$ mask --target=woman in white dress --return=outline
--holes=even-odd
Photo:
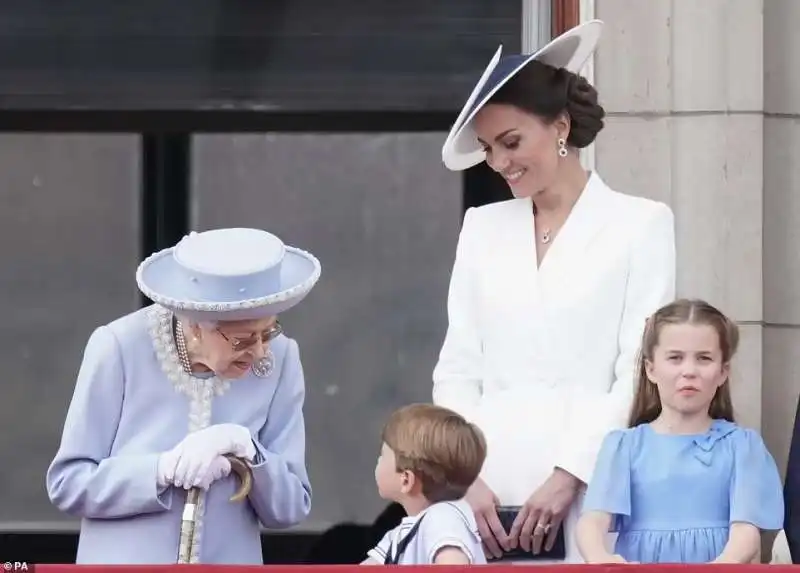
[[[604,114],[595,89],[577,73],[595,48],[603,22],[593,21],[572,29],[531,56],[494,56],[450,132],[442,151],[444,164],[452,170],[464,170],[484,160],[507,180],[515,199],[467,210],[460,234],[448,298],[449,326],[434,373],[433,402],[456,410],[482,428],[488,441],[488,456],[480,478],[468,493],[488,557],[580,562],[573,531],[584,486],[588,482],[601,441],[609,430],[624,426],[633,391],[634,363],[646,317],[675,296],[675,255],[673,214],[665,204],[611,190],[596,173],[587,173],[579,162],[579,149],[591,144],[602,127]]]

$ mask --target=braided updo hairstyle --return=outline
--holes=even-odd
[[[555,121],[563,112],[570,117],[570,131],[567,141],[567,145],[574,148],[584,148],[591,144],[604,126],[605,111],[598,101],[598,94],[595,88],[583,77],[562,68],[558,69],[534,59],[520,70],[489,99],[488,104],[504,104],[511,105],[539,117],[547,123]]]

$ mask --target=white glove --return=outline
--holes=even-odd
[[[173,484],[175,469],[177,467],[179,451],[177,447],[169,451],[163,453],[159,456],[157,468],[157,482],[159,489],[162,489],[169,485]]]
[[[190,434],[170,452],[164,455],[165,478],[172,477],[172,483],[177,487],[200,487],[204,482],[209,484],[215,481],[214,475],[229,475],[231,466],[226,459],[220,468],[218,458],[227,453],[253,461],[256,451],[249,430],[242,426],[234,424],[218,424]],[[168,470],[173,462],[173,472]]]
[[[229,460],[223,456],[217,456],[212,462],[207,470],[190,483],[182,483],[180,478],[175,479],[175,472],[179,458],[180,453],[177,448],[165,453],[159,458],[158,481],[159,489],[171,485],[188,489],[192,487],[198,487],[207,491],[211,484],[229,475],[231,471],[231,466]]]
[[[191,486],[186,483],[181,484],[186,489],[193,487],[197,487],[207,491],[211,484],[229,475],[231,471],[231,466],[229,460],[223,456],[217,456],[211,463],[206,472],[198,475]],[[175,486],[180,487],[176,482]]]

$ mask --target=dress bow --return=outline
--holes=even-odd
[[[693,440],[696,447],[694,454],[696,458],[706,466],[710,466],[713,458],[713,450],[716,444],[731,433],[736,430],[737,426],[733,423],[726,421],[718,420],[713,422],[711,428],[702,436],[698,437]]]

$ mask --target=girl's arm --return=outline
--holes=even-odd
[[[730,531],[728,540],[720,556],[713,562],[720,563],[750,563],[760,554],[761,540],[760,531],[779,531],[783,525],[784,507],[781,479],[776,464],[758,432],[751,429],[741,429],[732,435],[734,456],[734,464],[730,496]]]
[[[728,541],[719,557],[711,562],[719,564],[747,564],[752,562],[759,555],[761,543],[761,538],[759,529],[755,526],[749,523],[738,522],[731,525]]]
[[[576,527],[576,539],[579,550],[585,561],[590,564],[611,563],[625,563],[624,559],[618,555],[611,554],[606,546],[606,537],[613,519],[610,513],[599,511],[588,511],[579,518]]]
[[[617,430],[608,434],[604,440],[599,453],[594,470],[583,500],[582,514],[576,526],[576,539],[579,550],[585,561],[589,563],[625,563],[624,559],[618,555],[612,554],[607,546],[609,531],[619,531],[625,518],[631,516],[630,462],[631,452],[630,432]]]

